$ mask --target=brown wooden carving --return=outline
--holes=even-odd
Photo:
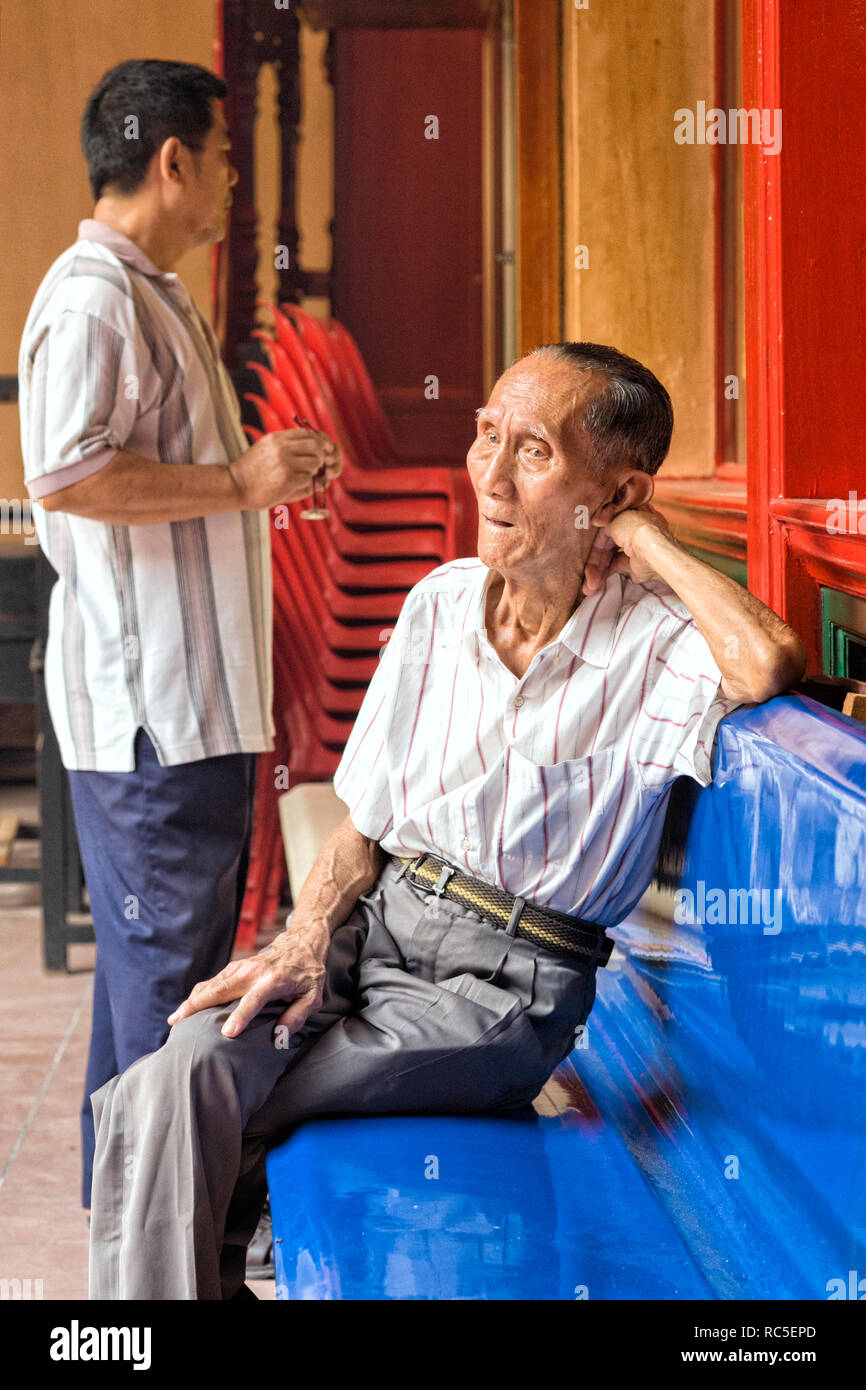
[[[301,114],[299,34],[297,23],[279,23],[280,11],[275,11],[272,2],[269,11],[278,18],[270,40],[277,74],[281,163],[281,194],[278,232],[280,245],[287,248],[288,257],[281,259],[279,271],[279,296],[281,301],[299,301],[305,288],[303,275],[298,264],[298,229],[296,223],[296,190],[295,179],[298,132]]]
[[[300,113],[298,19],[292,9],[277,8],[272,0],[223,0],[222,38],[224,75],[227,86],[225,109],[232,140],[232,158],[240,176],[235,187],[228,237],[221,253],[227,257],[224,357],[231,370],[257,354],[251,333],[255,325],[258,217],[254,197],[254,135],[258,73],[262,63],[273,62],[278,80],[281,153],[281,188],[278,242],[288,250],[279,268],[279,298],[297,302],[304,290],[304,278],[297,261],[298,237],[295,214],[295,161]]]

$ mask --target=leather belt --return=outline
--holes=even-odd
[[[412,858],[397,858],[401,866],[397,878],[404,875],[418,888],[436,894],[478,912],[512,935],[518,935],[551,952],[575,956],[599,967],[606,966],[615,943],[600,925],[543,908],[464,873],[428,851]]]

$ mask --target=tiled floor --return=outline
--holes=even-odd
[[[22,1280],[22,1294],[49,1299],[87,1299],[88,1232],[80,1201],[79,1114],[89,1036],[93,946],[72,946],[68,975],[46,975],[41,964],[41,913],[39,885],[0,884],[0,1231],[0,1280]],[[14,810],[25,823],[37,820],[35,787],[9,785],[0,788],[0,814]],[[14,863],[38,862],[38,843],[23,841],[16,847]],[[254,1291],[262,1300],[275,1298],[274,1281],[256,1281]]]

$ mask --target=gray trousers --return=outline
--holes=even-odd
[[[595,997],[595,966],[547,952],[452,902],[417,889],[388,862],[374,885],[331,938],[322,1006],[288,1045],[274,1025],[286,1005],[271,1003],[233,1040],[219,1033],[234,1004],[203,1010],[176,1024],[162,1048],[141,1058],[91,1096],[96,1129],[90,1261],[91,1299],[229,1299],[244,1282],[246,1252],[266,1197],[265,1153],[295,1125],[307,1118],[341,1114],[506,1112],[529,1104],[573,1045],[575,1029],[587,1019]]]

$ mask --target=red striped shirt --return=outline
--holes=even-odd
[[[360,832],[379,840],[386,853],[435,852],[481,879],[533,900],[610,925],[622,919],[640,896],[652,875],[669,787],[680,774],[708,784],[716,726],[740,702],[719,698],[720,674],[707,643],[679,598],[660,579],[636,585],[627,575],[611,575],[603,589],[582,601],[558,635],[518,678],[501,660],[484,627],[488,569],[479,561],[464,561],[438,569],[413,588],[378,665],[334,781]]]

